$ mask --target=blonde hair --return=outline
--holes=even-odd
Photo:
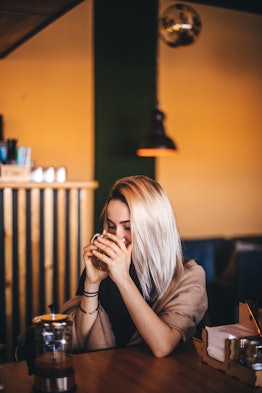
[[[130,218],[132,242],[132,259],[141,287],[144,298],[153,300],[157,297],[161,298],[169,286],[174,277],[179,277],[183,270],[183,262],[180,239],[176,224],[174,212],[168,196],[158,182],[146,176],[140,175],[121,178],[113,186],[109,198],[103,210],[104,221],[105,227],[107,224],[107,206],[111,199],[115,199],[119,200],[127,204],[130,212]]]

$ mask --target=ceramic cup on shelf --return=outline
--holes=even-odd
[[[43,180],[46,182],[51,183],[55,181],[55,171],[54,167],[50,166],[52,167],[48,167],[44,172],[43,176]]]
[[[40,166],[36,168],[31,171],[31,181],[36,182],[43,182],[43,168]]]
[[[65,167],[61,167],[56,170],[56,181],[60,183],[67,181],[66,180],[66,171]]]

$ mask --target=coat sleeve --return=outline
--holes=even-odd
[[[75,318],[79,308],[79,304],[81,300],[81,296],[76,296],[66,302],[63,306],[61,312],[71,316],[73,319],[72,337],[73,343],[73,352],[85,352],[115,347],[115,339],[109,319],[107,314],[104,309],[100,305],[98,310],[97,317],[86,338],[86,342],[85,347],[81,347],[78,339],[76,327],[75,322]]]
[[[186,265],[182,277],[178,280],[175,278],[164,296],[153,304],[152,308],[156,313],[166,324],[180,332],[184,341],[185,341],[192,337],[196,331],[197,326],[202,319],[207,309],[208,302],[207,298],[205,272],[203,268],[191,259]],[[128,345],[140,344],[144,341],[137,330]]]
[[[180,280],[176,284],[175,279],[166,294],[163,298],[156,302],[153,308],[160,318],[164,321],[171,327],[178,330],[182,335],[184,341],[193,336],[196,331],[197,326],[203,318],[208,306],[208,302],[206,288],[205,270],[194,261],[189,261],[186,266],[184,273]]]

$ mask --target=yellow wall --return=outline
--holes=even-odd
[[[195,44],[182,48],[172,48],[159,41],[158,92],[161,108],[166,114],[166,131],[176,141],[179,149],[176,156],[171,158],[161,158],[157,160],[157,178],[167,191],[173,202],[181,235],[185,237],[194,237],[262,233],[262,160],[261,156],[262,142],[261,120],[262,84],[261,66],[262,62],[261,40],[262,30],[261,16],[189,3],[200,14],[203,26],[202,32]],[[167,8],[173,1],[162,0],[160,10]]]
[[[167,191],[174,205],[181,235],[185,237],[262,233],[262,167],[261,150],[262,146],[261,119],[261,16],[211,7],[192,5],[201,15],[203,30],[197,42],[189,47],[173,49],[159,42],[159,55],[158,94],[161,106],[167,117],[165,125],[168,133],[178,143],[179,151],[175,157],[156,159],[156,177]],[[20,145],[31,145],[33,158],[38,166],[67,166],[69,180],[89,180],[93,178],[94,163],[93,148],[94,136],[93,129],[93,63],[92,0],[87,0],[52,24],[0,62],[0,111],[5,117],[5,138],[17,137]],[[175,2],[162,0],[160,7],[164,8]]]
[[[18,138],[18,145],[32,145],[32,158],[37,166],[66,166],[69,180],[93,180],[94,161],[93,152],[93,44],[92,27],[93,21],[92,0],[87,0],[50,25],[17,49],[8,56],[0,61],[0,113],[4,115],[5,127],[5,138]]]

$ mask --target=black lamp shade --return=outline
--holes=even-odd
[[[142,141],[139,146],[136,153],[138,156],[151,157],[169,156],[174,155],[177,148],[175,144],[165,133],[163,122],[165,117],[163,112],[156,107],[155,107],[153,111],[151,131]]]

